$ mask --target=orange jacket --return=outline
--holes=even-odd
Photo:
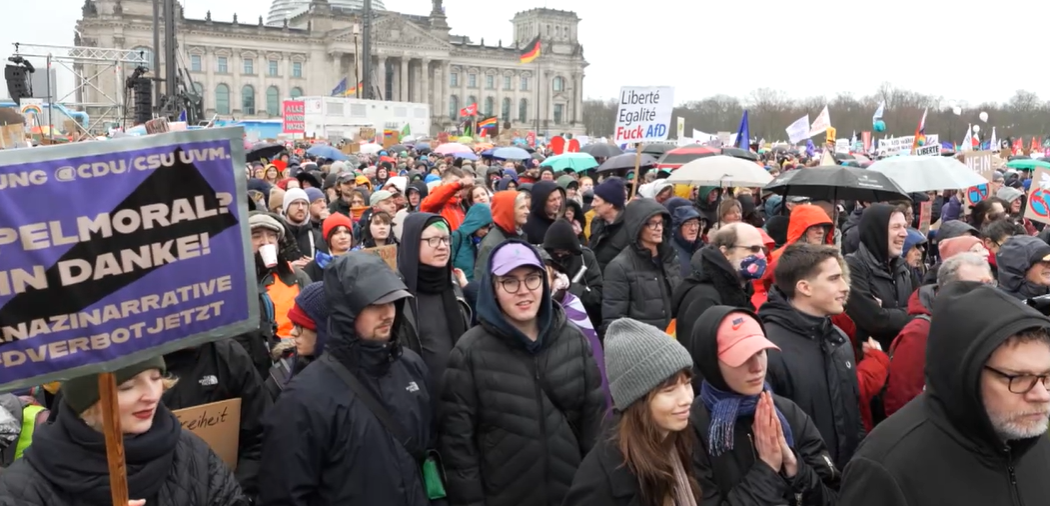
[[[790,218],[786,244],[771,253],[764,276],[757,280],[753,281],[754,292],[751,301],[756,310],[766,301],[769,288],[773,285],[774,279],[773,274],[778,258],[788,246],[802,239],[809,228],[818,225],[832,226],[833,222],[822,208],[814,205],[799,205],[793,209]],[[828,244],[833,243],[833,234],[830,227],[825,239]]]
[[[460,199],[457,193],[463,188],[462,183],[457,181],[440,185],[431,190],[420,204],[420,211],[425,212],[439,214],[447,220],[450,226],[453,231],[459,228],[465,218],[465,213],[460,204]]]

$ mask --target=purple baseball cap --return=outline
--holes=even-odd
[[[523,244],[517,243],[512,243],[499,248],[496,252],[492,260],[492,274],[502,276],[519,267],[524,266],[532,266],[543,271],[544,266],[534,250]]]

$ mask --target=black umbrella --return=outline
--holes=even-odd
[[[623,154],[623,151],[617,146],[605,143],[597,143],[595,144],[589,144],[580,149],[581,151],[589,154],[596,158],[608,158]]]
[[[396,144],[387,149],[387,153],[394,153],[404,151],[409,151],[412,147],[400,144]]]
[[[597,172],[602,172],[620,170],[634,170],[637,155],[634,153],[628,153],[610,157],[597,168]],[[643,153],[640,162],[640,168],[650,168],[656,165],[657,161],[653,156]]]
[[[833,157],[835,160],[840,162],[850,160],[856,160],[855,156],[849,153],[833,152]]]
[[[783,173],[765,186],[762,191],[785,195],[807,197],[813,200],[820,200],[834,202],[838,200],[872,202],[880,202],[909,199],[909,195],[891,179],[882,173],[853,167],[831,166],[815,167],[792,170]]]
[[[271,160],[287,148],[283,144],[279,143],[263,143],[252,146],[246,153],[246,162],[252,162],[260,160],[264,158]]]
[[[729,156],[742,159],[754,161],[758,161],[758,155],[748,150],[738,148],[728,147],[722,147],[721,150],[723,155]]]
[[[1008,157],[1008,161],[1021,160],[1025,160],[1032,159],[1028,156],[1024,155],[1013,155]]]
[[[668,151],[675,149],[677,146],[673,144],[648,144],[643,147],[642,152],[644,154],[649,154],[658,157],[662,155]]]

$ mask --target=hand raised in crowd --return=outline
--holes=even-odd
[[[330,216],[330,211],[326,208],[319,213],[318,217],[320,221],[322,221],[326,219]]]
[[[309,257],[304,256],[298,260],[291,262],[293,266],[300,268],[300,269],[305,267],[311,260]]]
[[[861,343],[863,352],[866,352],[872,349],[882,351],[881,345],[874,339],[869,337],[867,341]]]
[[[780,440],[780,428],[771,397],[768,392],[762,392],[760,396],[755,411],[753,424],[754,442],[757,453],[760,459],[776,472],[782,468],[784,456]]]
[[[469,189],[474,186],[474,177],[469,173],[461,177],[460,181],[462,188]]]
[[[467,286],[468,282],[464,272],[458,268],[453,268],[453,273],[455,277],[456,282],[461,288]]]

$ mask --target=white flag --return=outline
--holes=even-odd
[[[995,152],[999,152],[1000,150],[999,142],[996,136],[995,126],[994,125],[991,133],[990,142],[990,146],[991,150]]]
[[[873,120],[872,118],[873,123],[878,120],[882,118],[884,111],[885,102],[884,101],[879,103],[879,105],[873,116]]]
[[[797,143],[810,137],[809,130],[809,114],[797,120],[787,127],[786,130],[790,143],[793,144]]]
[[[972,129],[972,125],[968,124],[964,140],[960,146],[960,151],[972,151],[972,140],[971,135]]]
[[[808,138],[825,132],[831,125],[829,110],[826,104],[822,111],[813,122],[808,133]]]

